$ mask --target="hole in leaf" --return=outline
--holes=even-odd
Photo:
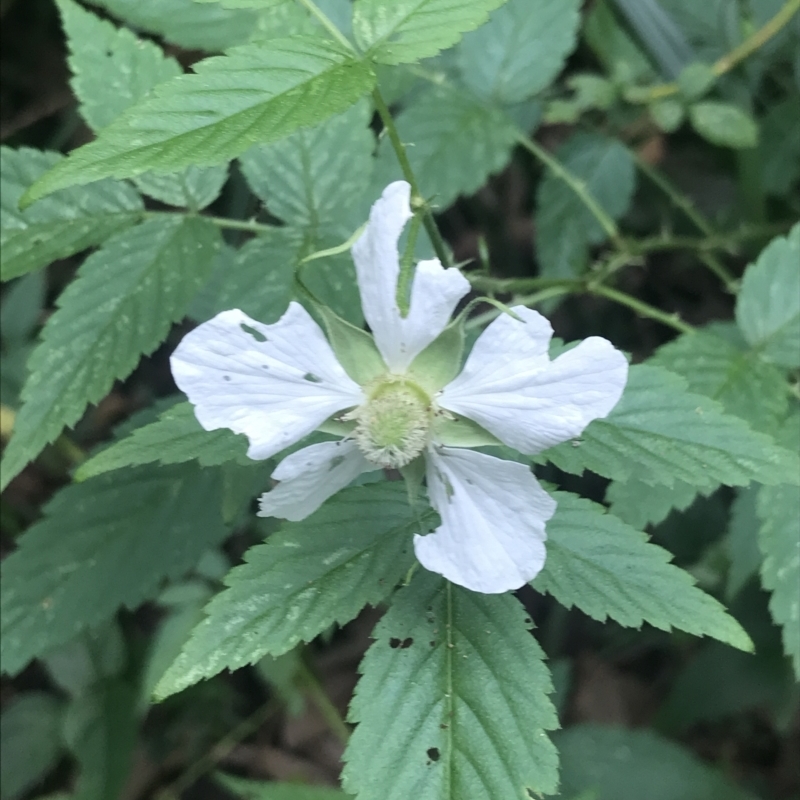
[[[250,335],[258,342],[267,342],[267,337],[263,334],[251,326],[244,323],[240,323],[240,327],[242,331]]]
[[[435,762],[440,759],[440,752],[438,748],[432,747],[427,750],[427,755],[431,761]]]
[[[413,643],[413,638],[409,637],[408,637],[402,641],[400,645],[401,650],[402,649],[406,649],[410,647]]]
[[[395,649],[399,648],[401,644],[401,640],[399,638],[393,637],[389,639],[389,644],[391,648]]]

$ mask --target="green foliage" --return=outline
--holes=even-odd
[[[548,696],[553,687],[542,651],[529,631],[530,623],[518,601],[510,595],[483,595],[470,592],[422,571],[396,595],[389,610],[374,631],[375,640],[359,668],[362,674],[350,711],[350,719],[358,724],[345,753],[344,789],[362,800],[397,800],[414,797],[424,800],[488,800],[492,798],[527,800],[534,794],[554,793],[558,782],[556,753],[545,732],[558,727],[557,716]]]
[[[757,541],[757,534],[759,523],[756,512],[756,506],[759,489],[758,485],[752,484],[746,488],[740,490],[731,506],[731,515],[729,528],[725,543],[725,548],[730,562],[726,585],[726,595],[729,600],[736,596],[752,576],[758,572],[761,561],[761,557]]]
[[[356,0],[354,6],[353,29],[357,42],[372,60],[385,64],[399,64],[412,62],[435,55],[440,51],[454,45],[464,33],[475,29],[486,21],[490,12],[501,5],[506,0],[475,0],[465,3],[454,0],[397,0],[389,4],[382,0]]]
[[[22,796],[44,777],[55,764],[62,750],[61,728],[62,705],[55,697],[44,692],[34,691],[17,695],[4,707],[0,721],[0,799],[5,800],[15,800]]]
[[[120,29],[88,12],[71,0],[57,0],[71,50],[69,62],[73,74],[71,86],[80,103],[80,114],[95,132],[105,127],[129,107],[146,96],[157,85],[183,73],[175,59],[165,57],[162,50],[154,44],[140,39],[125,28]],[[136,182],[141,191],[169,205],[201,209],[216,199],[227,177],[225,166],[203,167],[190,166],[180,175],[141,175]]]
[[[2,608],[2,666],[9,674],[17,673],[27,662],[84,630],[108,619],[121,606],[133,608],[153,593],[164,578],[177,577],[191,567],[208,547],[221,541],[227,534],[220,512],[222,499],[219,473],[189,465],[165,467],[154,472],[144,467],[101,477],[89,482],[66,487],[45,507],[45,518],[31,527],[19,541],[19,548],[3,561]]]
[[[796,675],[800,678],[800,603],[800,539],[797,534],[797,524],[800,517],[800,493],[792,480],[797,478],[797,471],[792,475],[786,474],[787,483],[777,486],[765,486],[760,489],[757,501],[757,514],[762,523],[758,534],[758,543],[764,559],[761,566],[761,577],[764,588],[772,592],[769,608],[776,623],[782,626],[785,652],[791,657]],[[791,446],[796,448],[800,442],[800,414],[795,413],[786,424],[782,432],[782,438]]]
[[[303,130],[272,144],[255,146],[244,153],[240,160],[243,172],[253,192],[264,202],[271,213],[288,224],[317,237],[322,229],[332,225],[345,240],[364,220],[364,197],[370,180],[375,142],[369,127],[371,111],[366,101],[361,101],[343,113],[332,117],[316,127]]]
[[[144,100],[124,113],[102,131],[97,140],[77,150],[28,190],[25,202],[30,202],[61,188],[90,182],[107,176],[132,177],[147,171],[170,172],[187,166],[217,164],[240,154],[253,144],[271,142],[347,108],[374,86],[374,76],[369,66],[340,46],[304,36],[270,41],[267,46],[246,45],[230,50],[227,55],[209,58],[194,65],[195,74],[182,76],[159,86]]]
[[[542,274],[553,277],[573,277],[585,269],[589,246],[603,242],[608,235],[572,188],[556,175],[549,172],[539,184],[536,198],[537,214],[536,250]],[[581,181],[590,195],[611,217],[618,219],[627,212],[635,187],[635,165],[629,152],[618,140],[591,133],[576,133],[555,153],[558,159],[568,171]]]
[[[136,697],[134,688],[123,680],[112,678],[92,686],[90,692],[74,699],[65,712],[64,731],[66,742],[80,764],[81,771],[73,796],[74,800],[115,800],[119,797],[129,773],[137,736],[138,721],[134,713]]]
[[[574,726],[554,736],[562,761],[560,797],[568,798],[584,790],[594,790],[594,800],[726,800],[756,800],[753,795],[738,787],[720,773],[697,759],[681,747],[649,731],[635,731],[617,727],[585,724]]]
[[[736,149],[754,148],[758,142],[758,128],[751,116],[738,107],[731,104],[714,101],[706,101],[689,106],[689,118],[692,125],[699,134],[713,144]]]
[[[785,367],[800,367],[800,271],[797,266],[800,261],[800,224],[796,224],[788,236],[775,238],[761,254],[755,263],[748,267],[743,278],[741,292],[737,301],[736,318],[741,331],[751,346],[758,349],[765,359]]]
[[[224,8],[224,3],[210,2],[201,4],[192,0],[90,0],[95,5],[101,7],[133,27],[164,37],[168,41],[185,48],[216,52],[247,41],[257,28],[258,17],[250,12]]]
[[[244,436],[240,436],[227,429],[206,432],[196,420],[191,404],[186,402],[175,405],[161,414],[158,421],[138,428],[129,436],[109,446],[80,466],[75,475],[75,480],[82,481],[100,474],[126,467],[158,462],[163,465],[197,460],[201,466],[220,465],[229,461],[249,462],[246,456],[247,442]]]
[[[348,796],[338,790],[305,786],[298,784],[250,781],[228,775],[218,774],[216,779],[224,788],[243,800],[348,800]]]
[[[63,160],[58,154],[25,148],[14,150],[3,146],[0,150],[0,272],[4,281],[42,267],[102,242],[114,233],[131,226],[141,219],[143,206],[139,195],[126,184],[108,180],[85,187],[60,191],[22,211],[17,207],[21,196],[39,177]]]
[[[698,491],[696,487],[681,481],[675,481],[671,486],[663,484],[649,485],[633,478],[625,481],[612,481],[606,492],[606,499],[613,514],[637,529],[642,530],[648,525],[658,524],[666,518],[672,509],[682,511],[687,509],[697,497]]]
[[[429,530],[430,511],[418,516],[408,504],[403,486],[378,484],[344,490],[303,522],[287,523],[264,544],[253,547],[246,553],[246,563],[232,570],[225,579],[227,588],[207,606],[207,618],[197,627],[183,651],[156,687],[156,695],[163,698],[227,668],[234,669],[254,662],[266,654],[281,655],[301,641],[309,641],[335,622],[349,622],[365,604],[375,605],[381,602],[411,567],[411,534]]]
[[[23,406],[18,415],[13,436],[3,456],[3,486],[67,426],[72,426],[80,417],[88,403],[99,401],[110,389],[114,379],[126,376],[137,364],[141,355],[151,352],[163,341],[171,323],[183,317],[190,301],[208,273],[220,238],[216,228],[199,218],[164,215],[119,234],[83,263],[76,278],[59,298],[59,309],[46,323],[41,340],[30,359],[30,375],[22,391]]]
[[[744,419],[756,430],[774,434],[788,411],[789,399],[784,376],[779,369],[761,360],[758,352],[722,335],[727,329],[701,331],[681,336],[659,349],[648,363],[664,367],[687,380],[689,390],[709,397],[722,404],[726,412]]]
[[[800,176],[800,113],[794,98],[789,98],[771,107],[760,121],[761,131],[759,142],[759,159],[762,166],[761,183],[765,192],[779,196],[788,194],[792,186]]]
[[[694,586],[694,581],[687,572],[670,564],[671,554],[648,541],[645,535],[604,511],[603,507],[567,493],[556,493],[558,508],[548,527],[547,559],[543,570],[532,583],[534,588],[551,594],[566,607],[576,606],[594,619],[604,621],[609,617],[625,626],[638,628],[645,622],[664,630],[678,628],[697,635],[709,635],[742,650],[752,650],[752,643],[745,632],[717,601]]]
[[[459,90],[441,87],[427,90],[398,115],[396,122],[402,139],[413,144],[408,150],[408,157],[416,174],[420,176],[421,192],[432,197],[437,206],[444,208],[452,204],[458,196],[472,194],[485,183],[489,175],[502,169],[508,162],[518,133],[508,116]],[[402,177],[395,155],[388,140],[381,141],[374,184],[383,186]]]
[[[488,23],[466,36],[458,49],[458,61],[465,84],[479,96],[503,104],[518,103],[540,92],[550,84],[560,71],[567,57],[575,47],[579,17],[580,3],[575,0],[508,0],[492,14]]]
[[[687,392],[685,380],[660,367],[638,365],[631,368],[623,397],[606,419],[593,421],[587,428],[576,446],[570,442],[548,449],[537,459],[551,461],[565,471],[580,475],[586,468],[608,478],[625,481],[635,478],[651,485],[663,484],[672,486],[676,480],[693,485],[698,490],[715,488],[717,484],[745,485],[752,480],[773,484],[784,482],[787,474],[797,473],[797,454],[776,445],[770,437],[754,431],[739,418],[724,414],[718,403],[700,395]]]

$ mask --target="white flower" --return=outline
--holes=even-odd
[[[497,593],[517,589],[540,572],[545,560],[545,525],[555,512],[556,502],[542,489],[527,466],[463,448],[498,440],[528,456],[579,435],[592,420],[606,416],[619,400],[627,378],[627,359],[603,338],[591,337],[551,362],[547,352],[553,330],[545,317],[520,305],[491,323],[477,340],[460,375],[440,387],[418,379],[415,358],[442,333],[470,284],[456,268],[444,269],[437,259],[418,263],[413,279],[408,315],[402,315],[395,300],[399,273],[398,238],[411,215],[409,184],[400,181],[389,185],[372,208],[368,225],[352,249],[364,313],[386,370],[360,387],[341,366],[321,329],[302,306],[293,301],[280,321],[265,326],[237,310],[226,311],[187,334],[171,358],[172,372],[179,387],[188,395],[200,423],[207,431],[225,427],[248,436],[250,458],[267,459],[332,419],[348,433],[339,441],[311,445],[284,458],[273,474],[279,484],[261,497],[261,515],[297,520],[307,516],[363,472],[388,466],[400,468],[423,456],[430,500],[442,523],[432,534],[414,536],[414,550],[422,566],[476,592]]]

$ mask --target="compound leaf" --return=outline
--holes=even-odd
[[[350,719],[358,724],[345,753],[344,788],[361,800],[488,800],[492,798],[523,800],[554,791],[557,785],[557,754],[545,731],[559,727],[555,710],[548,697],[553,685],[540,648],[529,630],[531,624],[518,600],[510,595],[481,595],[451,584],[438,576],[421,570],[407,587],[399,591],[374,633],[374,642],[360,666],[362,675],[351,705]]]
[[[201,218],[164,215],[117,235],[83,263],[76,278],[58,299],[59,308],[44,327],[41,340],[29,360],[30,375],[22,391],[23,406],[18,413],[13,434],[3,458],[3,487],[66,426],[73,426],[89,403],[98,402],[109,390],[114,380],[130,373],[143,354],[148,354],[163,341],[172,323],[181,318],[210,269],[220,239],[216,227]]]
[[[64,159],[59,154],[27,148],[14,149],[3,147],[0,151],[0,276],[5,281],[42,267],[102,242],[114,233],[131,226],[141,219],[144,208],[140,197],[127,183],[105,180],[87,186],[62,190],[20,212],[19,201],[23,194],[38,178]]]
[[[773,484],[785,482],[787,474],[794,475],[798,472],[798,454],[778,446],[771,437],[754,431],[741,419],[725,414],[718,403],[704,396],[688,392],[682,378],[662,368],[648,365],[632,366],[623,397],[606,419],[592,422],[579,440],[562,444],[544,451],[536,460],[550,460],[565,471],[580,475],[585,468],[614,480],[627,481],[634,478],[651,485],[663,484],[672,486],[676,480],[693,485],[698,491],[714,489],[718,484],[745,485],[752,480]]]
[[[505,104],[519,103],[545,89],[560,71],[568,54],[574,49],[580,19],[579,12],[581,4],[578,0],[510,0],[492,13],[489,23],[466,35],[458,50],[458,63],[465,83],[481,97]]]
[[[354,5],[353,28],[356,39],[369,58],[384,64],[398,64],[412,62],[432,56],[456,43],[465,32],[475,29],[487,20],[491,11],[503,4],[504,0],[471,0],[467,2],[456,0],[356,0]]]
[[[297,36],[233,48],[224,56],[211,57],[194,65],[195,74],[183,75],[155,88],[148,97],[122,114],[101,132],[97,140],[77,150],[33,186],[27,193],[26,203],[59,189],[109,176],[132,177],[150,170],[163,173],[194,165],[216,165],[243,152],[252,144],[271,142],[347,108],[372,89],[375,79],[370,66],[351,52],[319,38]]]
[[[559,492],[555,495],[558,502],[556,514],[548,524],[547,557],[544,568],[531,584],[534,588],[551,594],[566,607],[576,606],[593,618],[602,621],[611,618],[624,626],[639,628],[644,621],[663,630],[680,629],[699,636],[708,635],[743,650],[753,650],[752,642],[736,620],[728,614],[720,603],[696,587],[689,573],[671,564],[669,552],[649,542],[647,536],[608,513],[603,507],[572,494]]]
[[[267,654],[278,656],[302,641],[309,641],[335,622],[343,623],[353,618],[366,604],[377,605],[393,588],[412,566],[412,537],[431,516],[430,511],[419,520],[402,485],[381,483],[352,488],[341,492],[304,521],[285,524],[263,544],[251,548],[245,555],[246,563],[233,569],[224,580],[228,588],[212,600],[206,610],[207,618],[196,628],[182,653],[164,675],[155,690],[157,696],[166,697],[226,668],[235,669],[254,662]]]
[[[3,669],[14,675],[32,659],[111,617],[120,606],[132,608],[156,591],[162,579],[178,577],[196,563],[208,548],[220,542],[227,533],[221,517],[221,483],[219,473],[189,464],[158,469],[138,468],[63,488],[45,507],[45,517],[28,529],[19,541],[19,548],[3,561],[1,633]]]
[[[747,341],[766,359],[784,367],[800,367],[800,260],[800,224],[796,224],[787,237],[776,237],[765,249],[754,264],[750,265],[745,272],[736,308],[736,320]]]

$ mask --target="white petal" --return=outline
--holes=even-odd
[[[295,521],[303,519],[315,511],[331,496],[345,487],[361,473],[379,469],[366,460],[352,440],[342,440],[311,445],[290,455],[283,460],[272,474],[272,478],[281,482],[275,488],[261,496],[259,516],[272,516]]]
[[[477,592],[491,594],[516,590],[538,574],[545,562],[545,524],[555,512],[556,503],[541,487],[527,466],[464,449],[442,447],[429,449],[427,477],[430,501],[441,517],[443,524],[432,534],[414,537],[415,555],[424,567],[443,576],[452,582]]]
[[[508,445],[526,454],[533,454],[579,435],[593,419],[606,417],[620,399],[627,379],[628,365],[624,355],[603,338],[590,337],[552,362],[546,353],[552,330],[548,322],[535,311],[519,306],[512,309],[524,322],[505,315],[491,323],[477,341],[460,375],[445,387],[437,401],[441,407],[470,418]]]
[[[409,314],[403,318],[395,301],[400,270],[398,249],[398,240],[406,223],[411,217],[409,184],[402,180],[389,185],[372,208],[367,226],[352,248],[364,314],[375,338],[376,344],[388,367],[395,372],[403,372],[417,355],[440,334],[448,322],[458,302],[469,290],[469,283],[456,268],[443,269],[438,259],[418,263],[411,289]]]
[[[194,405],[196,418],[206,430],[226,428],[246,435],[250,442],[248,457],[263,460],[307,435],[335,412],[359,405],[364,399],[361,389],[343,370],[319,327],[300,304],[292,302],[283,317],[272,325],[260,324],[238,310],[222,312],[186,335],[171,357],[171,367],[176,383]]]

